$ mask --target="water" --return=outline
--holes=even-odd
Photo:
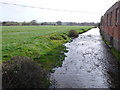
[[[63,62],[62,67],[56,68],[54,73],[51,73],[51,76],[52,88],[116,88],[120,87],[119,85],[120,81],[119,76],[120,72],[119,71],[119,65],[117,61],[113,55],[111,53],[109,49],[102,40],[101,35],[100,37],[99,29],[97,28],[93,29],[92,29],[89,31],[80,35],[79,36],[79,37],[74,39],[71,43],[66,43],[65,45],[68,49],[69,50],[68,53],[65,53],[67,57],[65,59]]]

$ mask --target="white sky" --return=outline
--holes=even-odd
[[[101,17],[106,11],[109,8],[116,2],[119,0],[0,0],[0,2],[5,2],[9,3],[20,4],[30,6],[40,7],[47,8],[70,10],[74,11],[89,12],[87,13],[74,12],[56,11],[42,9],[32,8],[16,6],[12,5],[8,5],[0,4],[1,14],[0,15],[0,21],[26,21],[37,20],[38,22],[51,21],[55,22],[59,20],[63,22],[99,22]],[[89,13],[92,12],[94,13]]]

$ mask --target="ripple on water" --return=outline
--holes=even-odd
[[[66,43],[65,45],[69,51],[66,54],[67,56],[63,62],[62,67],[57,68],[53,69],[56,71],[51,75],[52,87],[59,88],[104,88],[115,87],[119,87],[118,85],[119,79],[117,78],[118,74],[117,72],[119,71],[117,67],[118,67],[115,59],[109,51],[105,44],[103,42],[100,35],[99,30],[97,27],[96,29],[92,29],[89,31],[83,34],[79,35],[79,37],[75,39],[70,43]]]

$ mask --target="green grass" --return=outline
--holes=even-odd
[[[114,48],[111,49],[111,50],[113,54],[117,59],[118,60],[120,61],[120,52],[119,52]]]
[[[74,29],[72,30],[76,30],[78,33],[82,33],[94,27],[90,27],[84,26],[86,27],[74,26],[3,26],[2,29],[2,61],[4,62],[10,60],[11,60],[12,57],[17,56],[26,56],[37,62],[42,67],[48,72],[52,72],[52,68],[56,67],[57,66],[61,66],[63,61],[65,57],[64,52],[67,52],[66,47],[62,45],[70,40],[72,38],[68,37],[69,30]],[[50,81],[43,80],[44,86],[48,87],[50,83],[48,82]]]
[[[3,26],[2,29],[2,60],[5,61],[9,60],[14,56],[26,56],[31,58],[36,61],[43,67],[48,71],[52,69],[53,67],[61,65],[61,62],[64,58],[64,54],[60,52],[63,50],[65,50],[65,46],[63,46],[64,43],[69,41],[70,39],[67,35],[69,30],[73,29],[80,33],[89,30],[87,29],[91,29],[91,27],[69,26]]]
[[[111,47],[111,51],[112,53],[116,58],[116,59],[120,61],[120,52],[119,52],[113,47]],[[110,45],[110,42],[106,41],[108,40],[103,39],[103,41],[107,44],[105,45]]]

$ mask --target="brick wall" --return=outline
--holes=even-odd
[[[101,19],[100,27],[102,35],[103,35],[104,39],[108,40],[111,44],[114,44],[112,46],[116,48],[116,49],[120,51],[120,1],[118,2],[116,2],[113,6],[109,8]],[[119,19],[118,17],[118,22],[116,25],[116,13],[118,7],[119,13],[118,15]]]

